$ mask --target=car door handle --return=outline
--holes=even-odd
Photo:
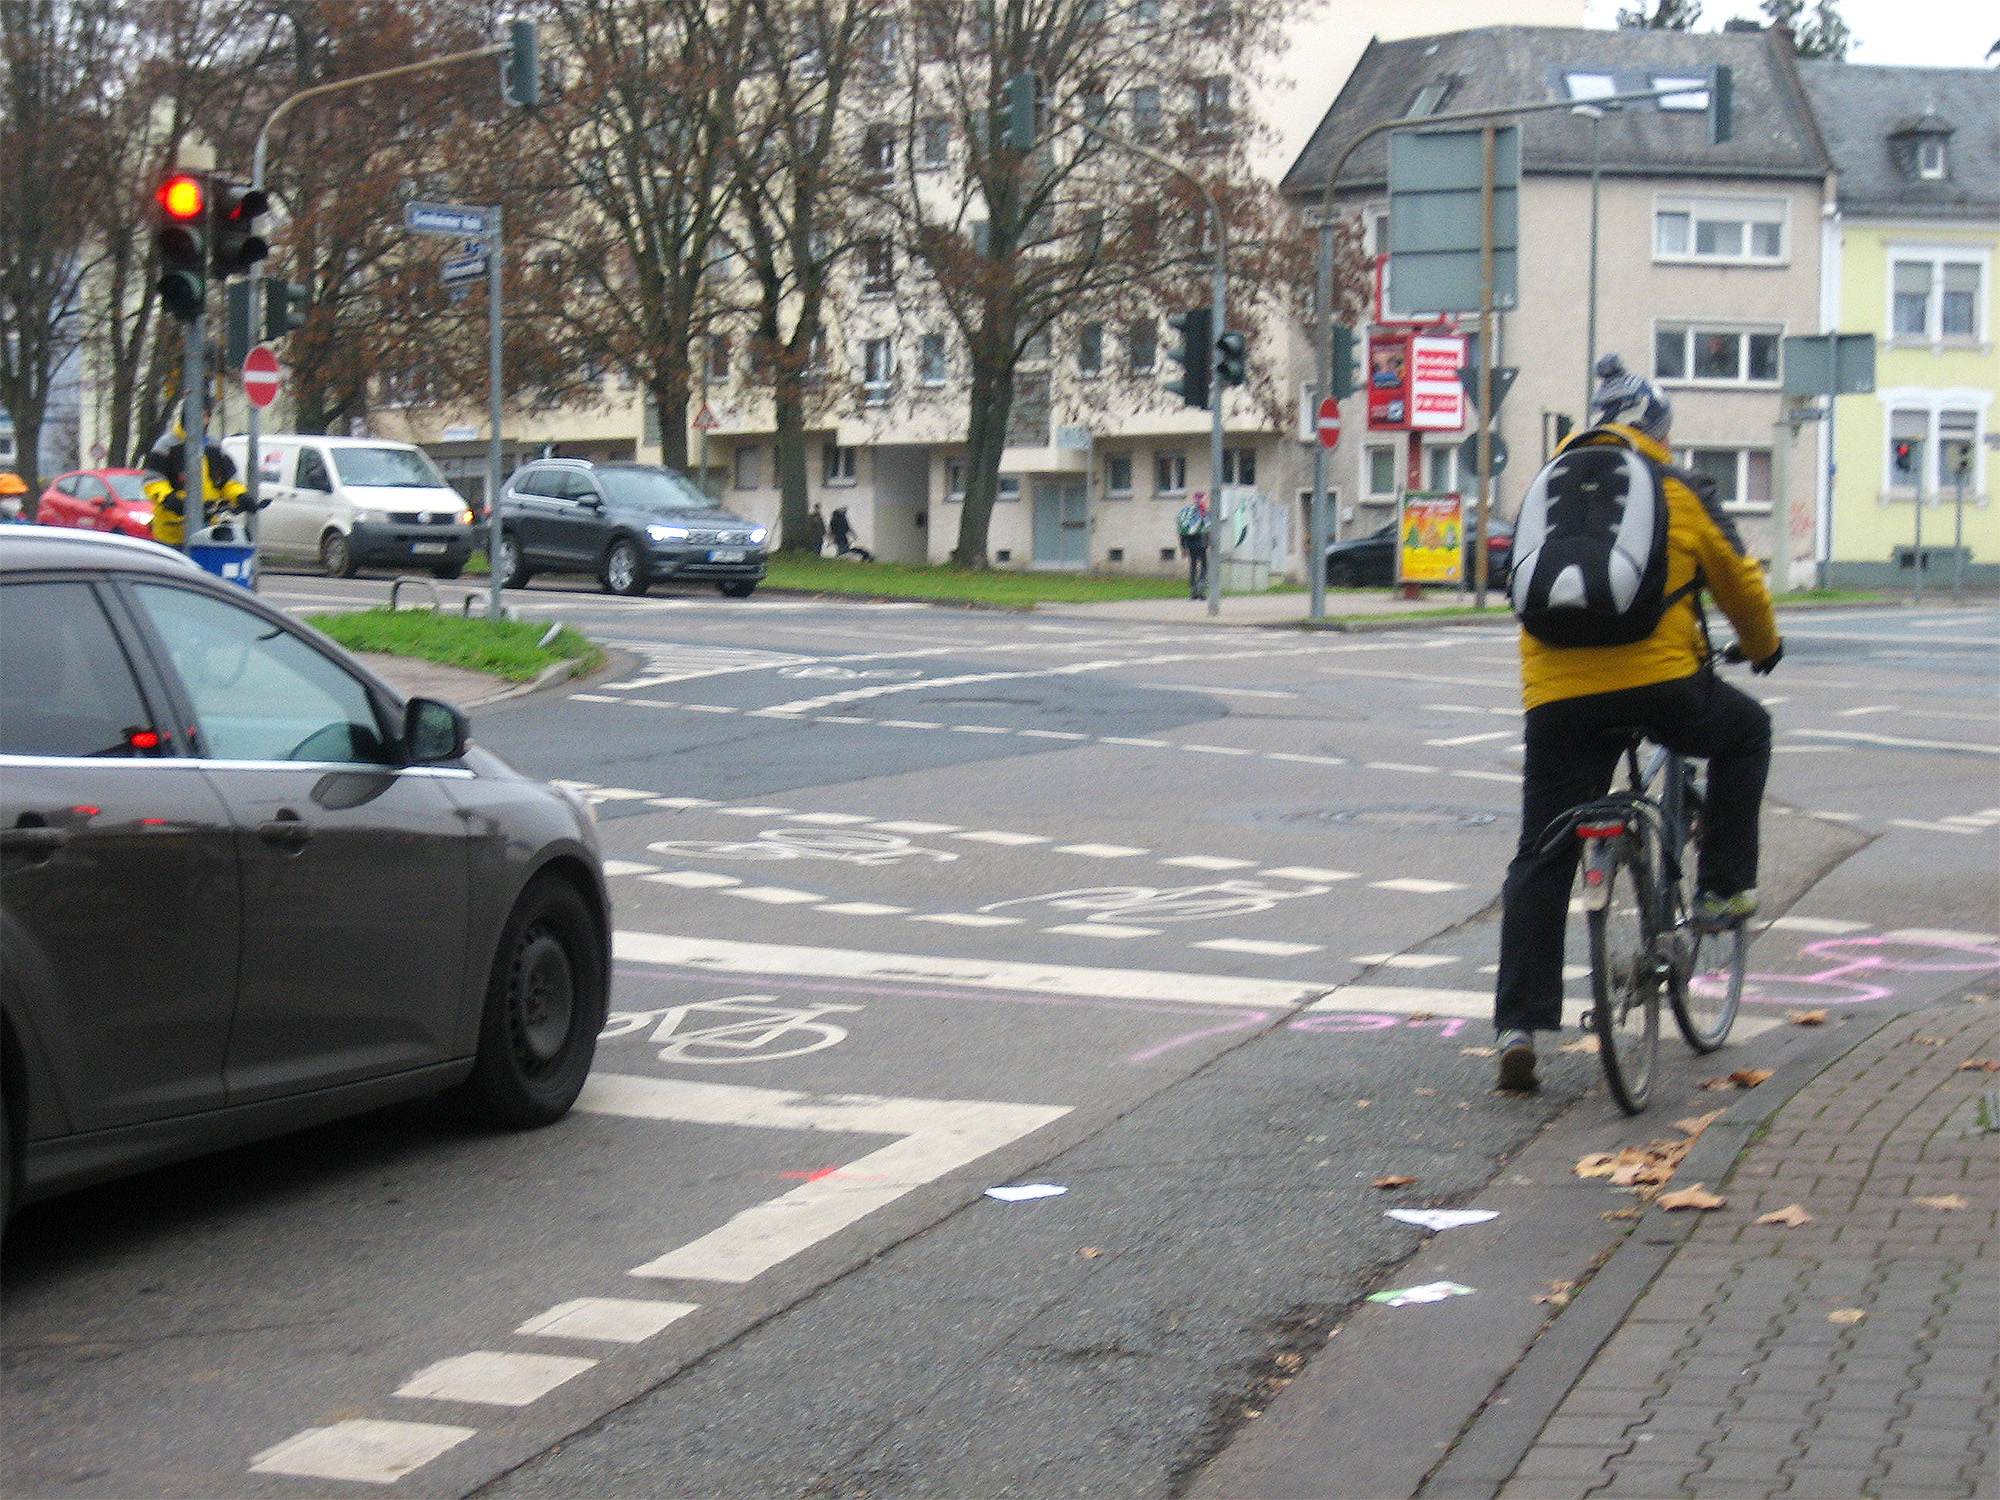
[[[258,824],[259,838],[292,853],[301,852],[312,837],[312,828],[289,809],[282,809],[274,819]]]
[[[29,825],[0,830],[0,852],[27,856],[30,863],[37,863],[47,860],[69,837],[67,831],[57,827]]]

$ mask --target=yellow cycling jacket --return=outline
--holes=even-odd
[[[180,549],[185,537],[184,516],[168,509],[166,501],[181,497],[181,486],[154,470],[143,485],[144,492],[153,505],[153,515],[149,527],[155,541]],[[220,449],[211,445],[204,462],[204,516],[208,515],[218,503],[236,504],[247,492],[247,488],[235,475],[234,467]],[[218,470],[226,470],[226,474],[218,475]],[[178,477],[179,466],[174,471]]]
[[[1621,690],[1690,676],[1698,670],[1707,654],[1692,595],[1672,604],[1651,636],[1633,644],[1604,647],[1555,647],[1522,631],[1520,643],[1524,709],[1570,697]],[[1759,661],[1778,649],[1779,637],[1771,598],[1758,564],[1738,550],[1691,487],[1669,473],[1663,486],[1669,508],[1667,593],[1671,594],[1699,576],[1736,630],[1742,653]],[[1572,441],[1610,442],[1612,432],[1662,465],[1672,463],[1668,449],[1632,428],[1588,429]]]

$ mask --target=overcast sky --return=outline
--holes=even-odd
[[[1848,61],[1868,64],[1981,67],[1987,51],[2000,38],[2000,8],[1985,0],[1840,0],[1836,8],[1855,36]],[[1762,19],[1756,0],[1706,0],[1698,29],[1717,29],[1733,15]],[[1586,25],[1612,25],[1621,6],[1620,0],[1586,0]],[[1627,9],[1633,0],[1622,0]]]

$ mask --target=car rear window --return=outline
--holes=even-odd
[[[332,449],[332,455],[341,483],[348,486],[440,489],[449,487],[425,454],[419,451],[401,448],[342,448]]]

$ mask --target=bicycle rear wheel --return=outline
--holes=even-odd
[[[1748,932],[1741,926],[1715,933],[1696,932],[1689,923],[1697,895],[1696,871],[1702,834],[1702,807],[1698,798],[1690,797],[1686,810],[1689,833],[1680,857],[1680,878],[1675,887],[1674,909],[1668,914],[1674,925],[1674,954],[1669,993],[1676,1024],[1690,1047],[1703,1054],[1724,1045],[1738,1013],[1747,965]]]
[[[1660,997],[1655,961],[1655,926],[1651,875],[1639,847],[1631,838],[1618,838],[1605,871],[1606,896],[1602,905],[1587,912],[1591,958],[1592,1024],[1599,1041],[1600,1061],[1612,1094],[1625,1113],[1636,1114],[1646,1107],[1657,1070]]]

